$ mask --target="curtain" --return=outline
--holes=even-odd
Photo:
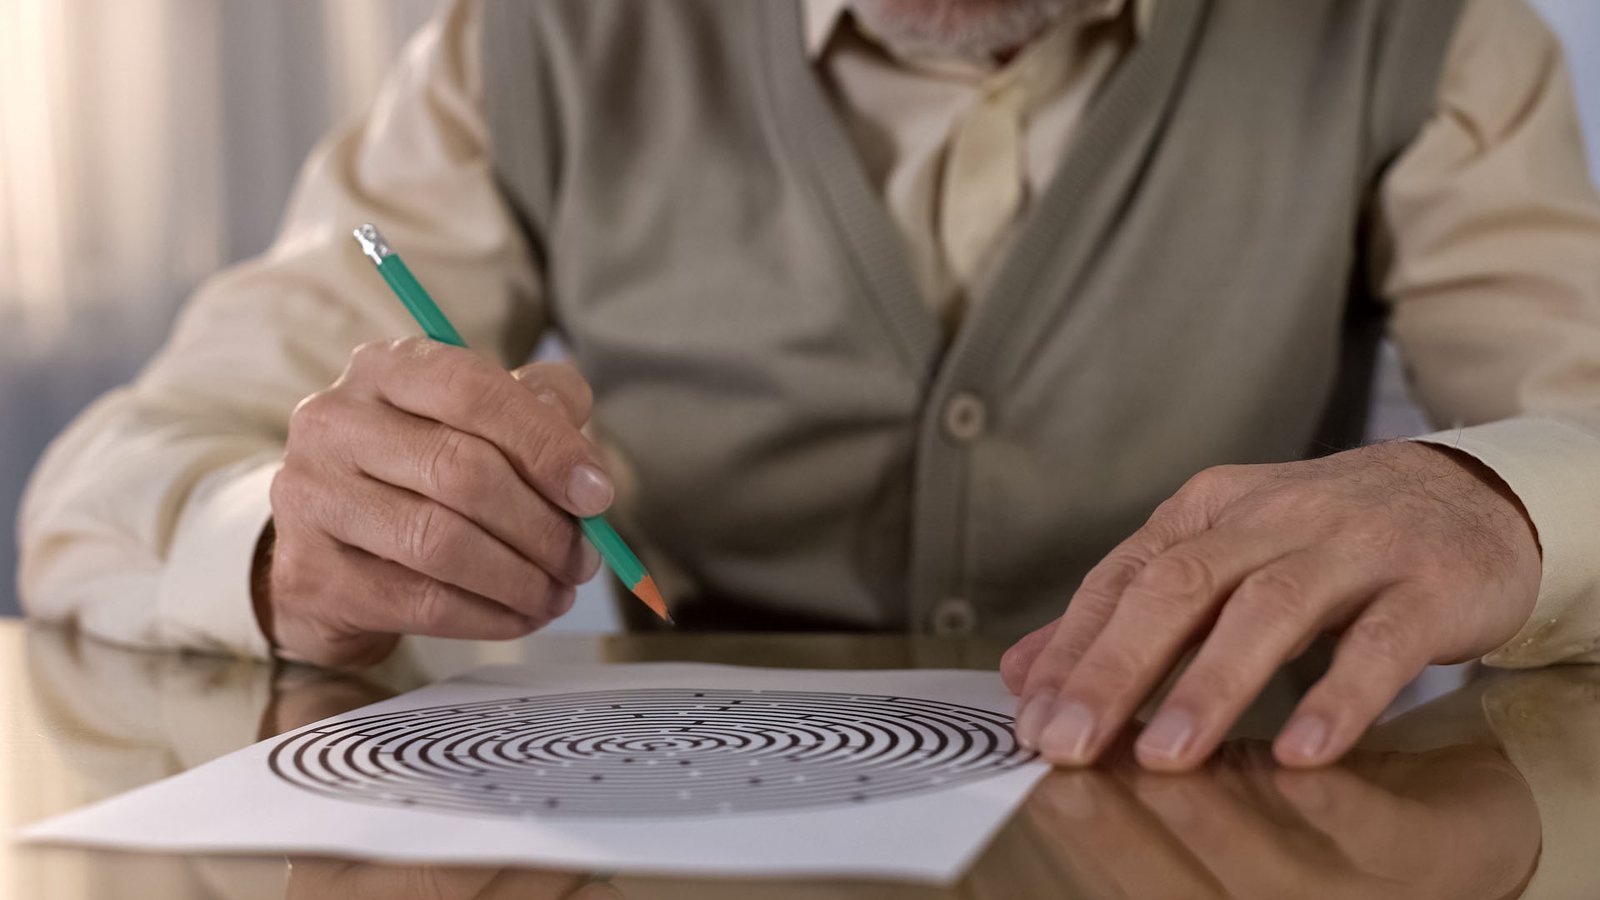
[[[26,477],[48,441],[92,398],[129,378],[161,342],[180,303],[199,281],[232,262],[267,248],[299,166],[312,144],[334,123],[360,114],[405,40],[431,13],[435,0],[0,0],[0,615],[16,614],[14,514]]]
[[[365,108],[398,48],[431,11],[431,0],[330,0],[286,3],[231,0],[0,0],[0,322],[11,335],[6,349],[36,356],[73,341],[67,331],[114,324],[145,349],[165,329],[175,304],[201,279],[230,262],[266,247],[298,166],[311,144],[332,124]]]

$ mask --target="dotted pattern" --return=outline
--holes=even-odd
[[[1005,772],[1034,758],[1015,743],[1009,717],[984,710],[920,699],[837,693],[672,688],[587,692],[525,697],[370,715],[302,732],[278,743],[268,759],[274,773],[295,785],[334,798],[451,812],[530,818],[633,819],[765,812],[849,805],[943,789]]]

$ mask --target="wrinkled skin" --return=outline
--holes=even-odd
[[[1138,761],[1150,769],[1185,770],[1203,762],[1274,671],[1323,632],[1339,635],[1331,668],[1307,693],[1274,745],[1278,761],[1289,766],[1317,766],[1339,758],[1407,682],[1427,665],[1463,661],[1488,652],[1510,639],[1530,616],[1540,583],[1541,557],[1534,530],[1513,495],[1489,470],[1462,454],[1418,443],[1389,443],[1299,463],[1214,468],[1200,473],[1087,575],[1060,618],[1019,641],[1004,657],[1001,674],[1020,697],[1016,729],[1020,740],[1061,766],[1092,764],[1137,708],[1191,650],[1195,653],[1137,743]]]
[[[577,370],[566,364],[535,364],[510,372],[470,351],[418,338],[367,344],[355,351],[345,372],[331,387],[302,401],[291,417],[284,463],[272,486],[273,536],[258,560],[254,591],[258,616],[282,656],[325,666],[365,666],[386,657],[402,633],[471,639],[509,639],[533,632],[572,607],[576,586],[597,572],[599,556],[583,539],[572,515],[597,515],[609,505],[615,492],[582,428],[589,416],[592,394]]]

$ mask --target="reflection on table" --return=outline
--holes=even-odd
[[[1477,672],[1464,686],[1386,721],[1337,767],[1307,772],[1283,771],[1272,762],[1266,739],[1291,708],[1297,676],[1286,672],[1247,716],[1238,736],[1202,771],[1179,777],[1139,772],[1126,745],[1098,770],[1051,773],[959,884],[947,889],[867,882],[709,880],[508,869],[381,865],[344,860],[175,856],[13,846],[0,850],[0,900],[13,897],[422,898],[810,898],[1025,898],[1196,897],[1471,898],[1600,896],[1600,841],[1593,826],[1600,811],[1600,667],[1566,667],[1530,672]],[[525,659],[608,662],[678,660],[821,668],[994,667],[1002,647],[980,641],[875,636],[683,635],[548,637],[514,647],[418,641],[387,664],[358,675],[177,654],[146,654],[109,647],[65,632],[0,623],[0,786],[0,825],[11,828],[171,775],[253,742],[485,663]]]

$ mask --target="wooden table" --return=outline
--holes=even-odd
[[[412,868],[333,860],[175,856],[0,845],[0,898],[297,898],[459,900],[470,898],[946,898],[1033,898],[1210,896],[1395,898],[1536,896],[1600,898],[1600,674],[1595,667],[1565,667],[1535,672],[1481,674],[1380,726],[1341,766],[1306,774],[1277,770],[1262,741],[1286,717],[1296,689],[1286,676],[1271,686],[1221,754],[1202,772],[1178,777],[1141,774],[1123,758],[1093,771],[1052,773],[960,882],[949,888],[862,882],[707,880],[515,870]],[[140,653],[114,648],[58,630],[0,619],[0,830],[20,826],[179,772],[260,739],[484,663],[529,659],[589,661],[688,660],[781,667],[847,668],[994,667],[1003,647],[980,641],[848,635],[766,635],[538,636],[510,645],[420,642],[362,677],[194,655]]]

